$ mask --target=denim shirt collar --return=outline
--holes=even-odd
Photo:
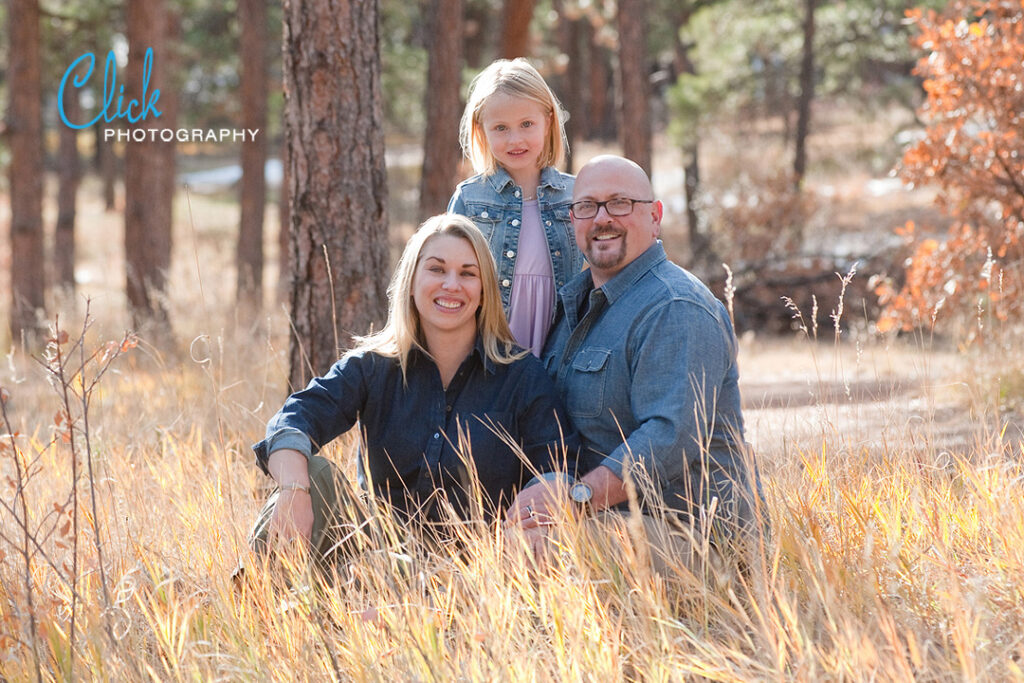
[[[487,373],[493,375],[496,371],[494,362],[489,358],[483,345],[482,337],[478,334],[475,341],[474,346],[467,359],[475,355]],[[433,363],[434,362],[427,353],[425,349],[417,344],[410,349],[410,357]]]
[[[616,300],[622,296],[646,273],[661,262],[668,259],[661,240],[656,240],[649,248],[625,267],[601,287],[608,300],[609,305],[614,304]]]
[[[566,188],[565,182],[560,173],[554,167],[548,166],[541,170],[539,185],[540,188],[549,188],[555,191],[564,191]],[[511,185],[515,186],[515,182],[507,170],[499,166],[495,172],[486,178],[494,191],[499,194]]]
[[[657,240],[644,252],[630,263],[600,288],[610,306],[623,295],[646,273],[667,258],[661,241]],[[592,275],[588,269],[582,272],[564,286],[559,294],[559,305],[563,305],[564,313],[573,318],[583,298],[594,290]],[[572,320],[574,326],[576,321]]]

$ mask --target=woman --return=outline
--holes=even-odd
[[[469,219],[448,213],[428,219],[408,242],[389,287],[390,310],[387,324],[379,333],[358,340],[358,346],[336,363],[324,377],[313,379],[306,389],[290,396],[268,425],[265,439],[254,447],[259,465],[279,486],[266,505],[254,532],[253,547],[264,550],[269,539],[307,538],[314,553],[322,555],[338,543],[337,525],[353,519],[339,508],[349,507],[350,499],[338,493],[332,466],[315,452],[359,422],[365,435],[358,471],[359,485],[387,502],[400,517],[415,522],[437,522],[446,518],[440,500],[447,499],[457,516],[468,518],[478,509],[490,520],[506,507],[535,470],[545,473],[565,464],[565,452],[572,453],[576,439],[559,404],[554,385],[536,358],[516,347],[504,315],[493,263],[486,239]],[[508,443],[520,448],[529,465]]]

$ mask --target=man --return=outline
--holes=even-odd
[[[652,552],[655,569],[694,547],[719,547],[753,524],[752,493],[756,488],[745,453],[737,367],[737,342],[726,309],[698,279],[668,260],[658,237],[663,210],[644,171],[629,159],[601,155],[582,167],[576,179],[571,214],[577,242],[590,266],[561,289],[556,307],[556,321],[542,356],[547,370],[553,376],[584,447],[581,460],[594,467],[577,482],[557,485],[545,482],[524,488],[508,511],[509,524],[519,526],[536,548],[540,535],[553,531],[554,509],[573,501],[582,513],[617,518],[624,524],[631,496],[640,509],[651,549],[665,552],[660,559]]]

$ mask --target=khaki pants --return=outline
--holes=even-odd
[[[310,456],[309,462],[310,493],[314,518],[310,541],[311,557],[318,568],[323,569],[343,563],[373,547],[382,547],[373,536],[374,530],[364,504],[351,489],[351,484],[331,461],[321,456]],[[265,558],[270,548],[269,539],[270,523],[280,492],[276,489],[268,497],[258,516],[249,539],[249,547],[258,558]],[[240,562],[232,576],[238,579],[244,572],[244,562]]]

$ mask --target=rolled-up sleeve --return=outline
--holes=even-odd
[[[370,354],[348,354],[332,366],[326,375],[313,379],[305,389],[290,396],[279,411],[268,423],[264,440],[252,446],[258,466],[268,475],[267,462],[273,451],[289,448],[308,456],[313,455],[329,442],[355,425],[367,398],[366,366],[373,362]]]
[[[673,299],[650,311],[632,332],[633,343],[629,347],[631,376],[630,403],[637,427],[600,463],[624,480],[630,467],[641,467],[660,490],[668,483],[682,481],[690,464],[706,456],[715,426],[718,396],[727,372],[733,363],[731,335],[716,316],[698,304],[682,299]]]

